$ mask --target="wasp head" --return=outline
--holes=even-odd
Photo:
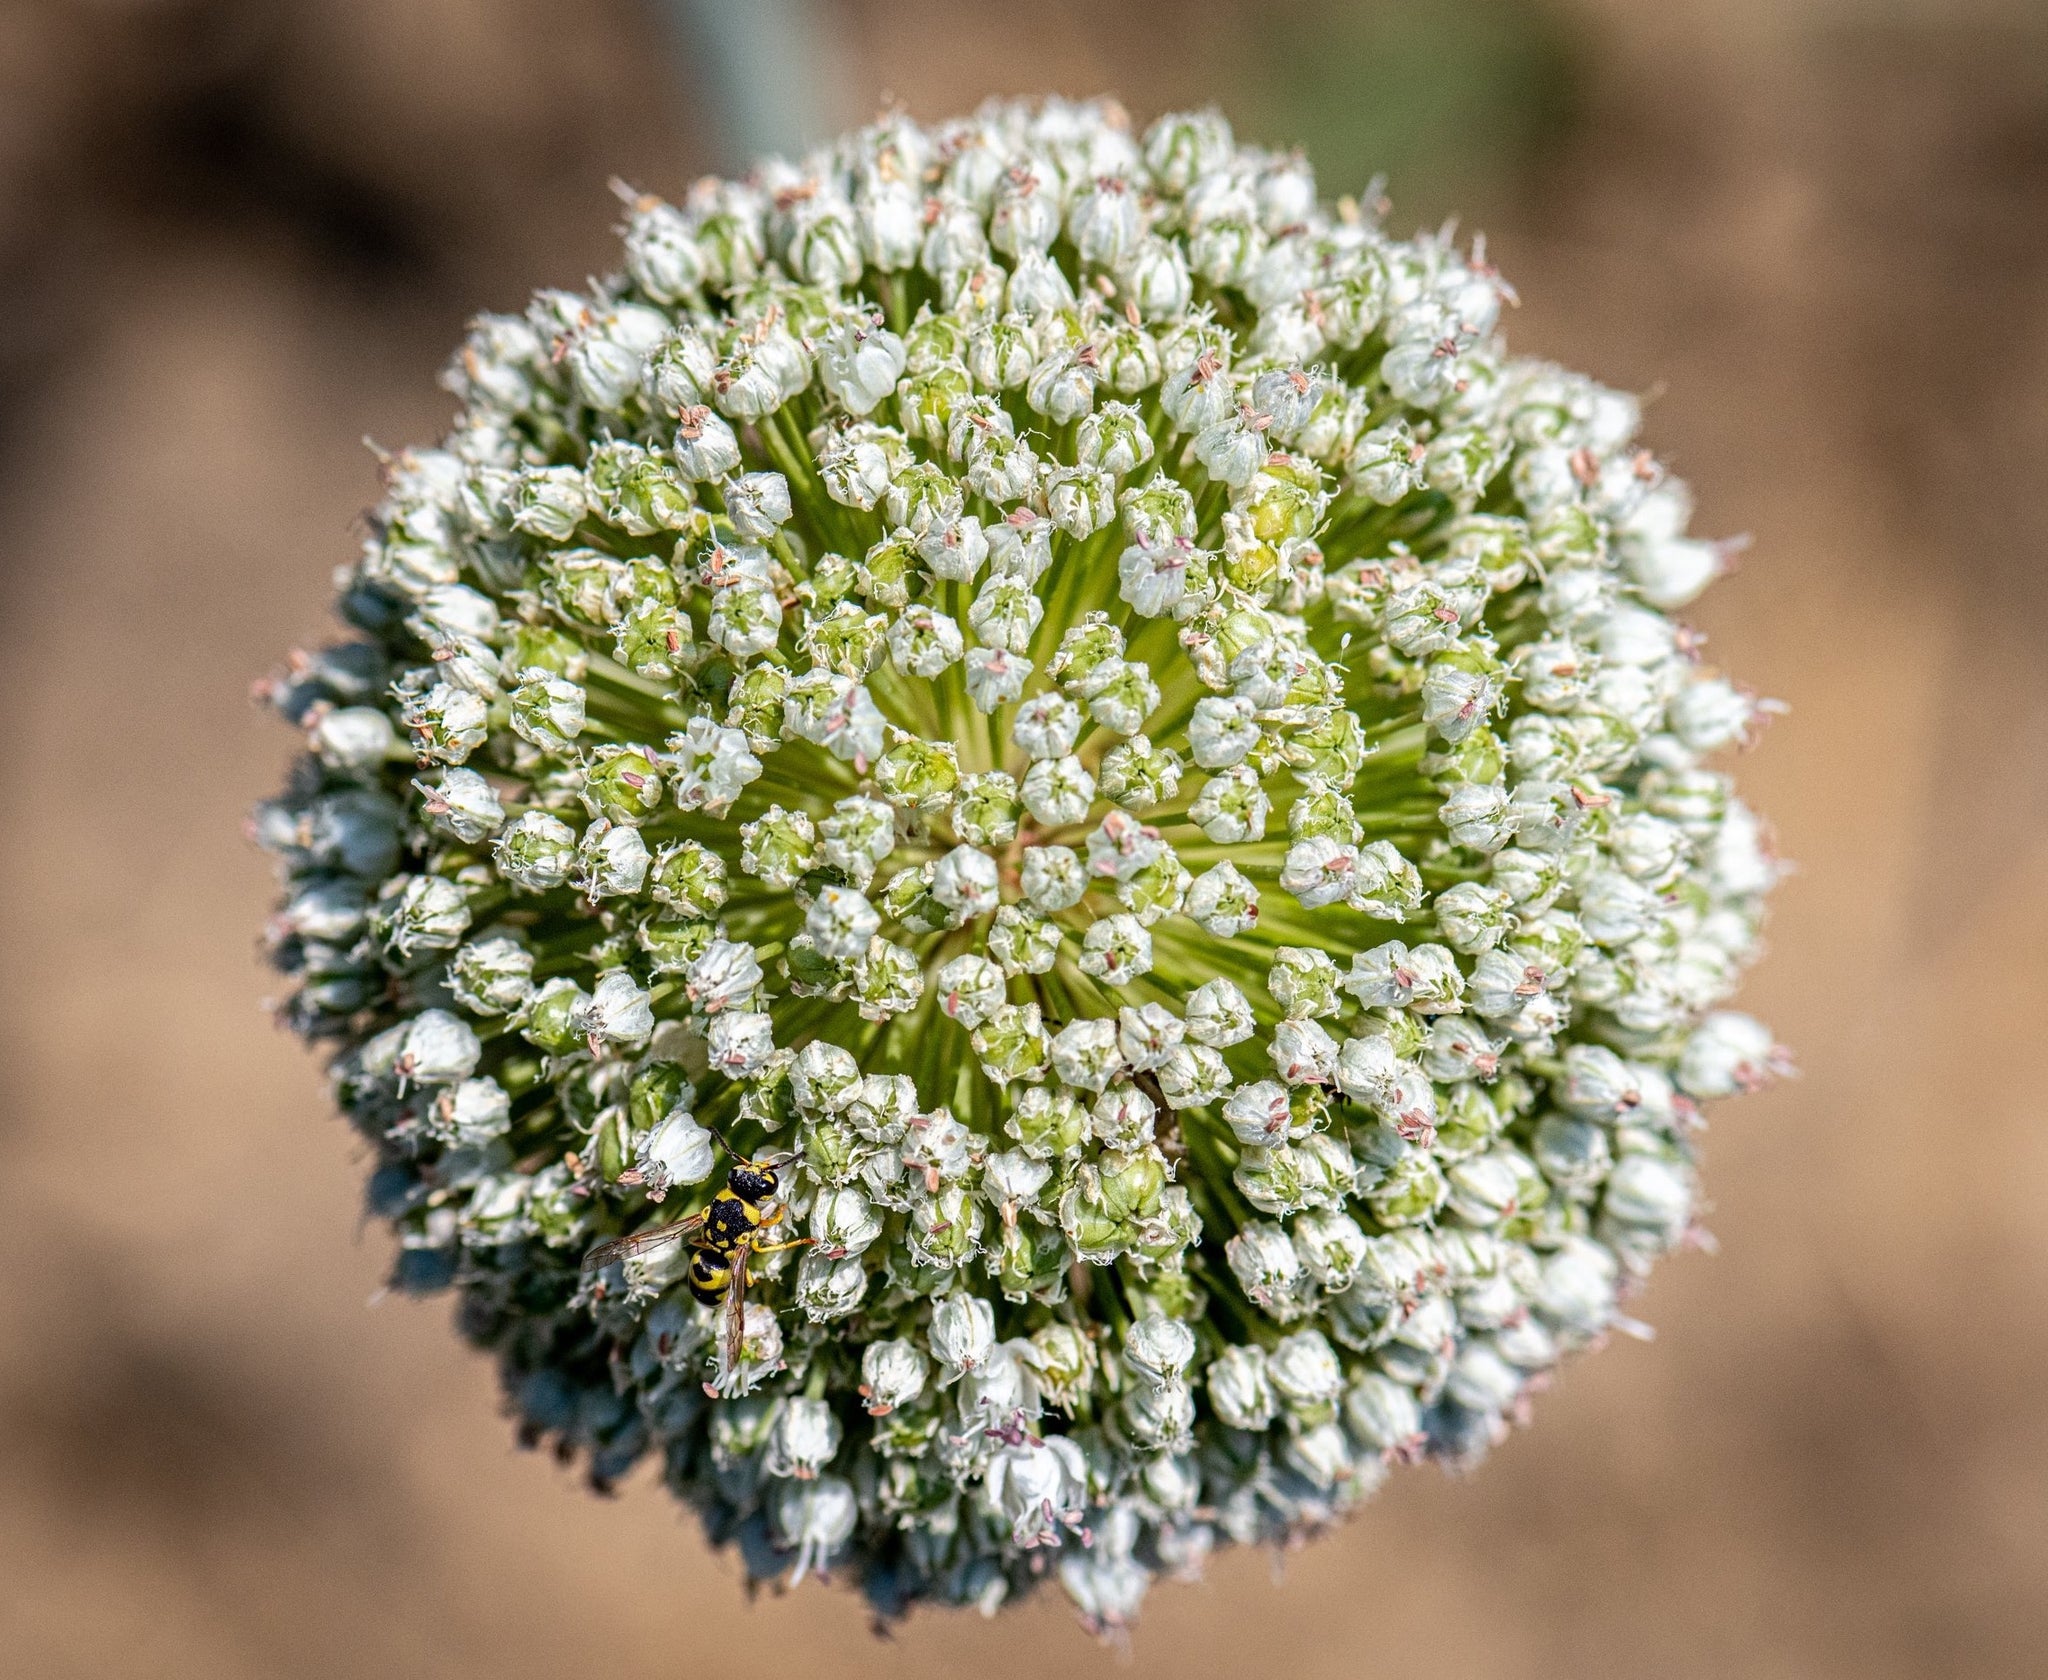
[[[733,1194],[749,1202],[759,1202],[772,1199],[779,1191],[779,1176],[773,1167],[759,1163],[747,1162],[734,1166],[729,1175],[728,1187]]]

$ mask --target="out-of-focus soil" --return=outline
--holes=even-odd
[[[624,1],[326,0],[301,7],[48,5],[0,23],[0,956],[0,1667],[28,1676],[1018,1674],[1108,1666],[1055,1599],[1001,1621],[923,1616],[882,1644],[844,1593],[757,1603],[651,1486],[607,1503],[507,1439],[489,1369],[452,1338],[444,1303],[375,1302],[386,1241],[358,1230],[359,1162],[310,1058],[267,1023],[255,940],[271,887],[237,826],[290,750],[246,688],[293,641],[321,635],[330,569],[350,555],[376,475],[356,440],[430,437],[448,412],[431,376],[466,313],[605,264],[611,172],[673,192],[711,153],[688,91],[668,92],[657,31]],[[1228,1556],[1205,1588],[1155,1594],[1129,1672],[1503,1676],[2019,1676],[2048,1652],[2048,1134],[2036,1055],[2048,1020],[2048,520],[2048,51],[2019,26],[1717,5],[1685,11],[1609,0],[1575,9],[1589,80],[1573,137],[1490,210],[1492,249],[1524,295],[1513,340],[1655,398],[1651,439],[1698,488],[1702,528],[1754,537],[1741,569],[1696,610],[1714,658],[1793,709],[1740,768],[1795,860],[1749,1000],[1800,1053],[1802,1078],[1716,1114],[1708,1172],[1721,1253],[1671,1262],[1640,1307],[1662,1333],[1571,1367],[1524,1433],[1465,1481],[1407,1471],[1347,1530],[1284,1560]],[[887,86],[934,115],[996,90],[1120,88],[1136,110],[1231,94],[1218,66],[1137,50],[1166,36],[1115,8],[864,2],[832,8],[852,115]]]

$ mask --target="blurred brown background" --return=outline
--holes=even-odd
[[[1804,1078],[1718,1115],[1709,1166],[1722,1254],[1672,1262],[1642,1308],[1664,1333],[1574,1366],[1525,1433],[1466,1482],[1407,1472],[1346,1532],[1285,1561],[1228,1556],[1205,1589],[1156,1593],[1126,1673],[1316,1676],[2011,1676],[2048,1671],[2048,1140],[2039,1063],[2048,992],[2048,18],[2023,5],[1629,0],[839,1],[771,8],[805,35],[758,69],[722,0],[54,0],[0,11],[0,1265],[0,1671],[27,1676],[989,1675],[1115,1671],[1053,1599],[1000,1622],[922,1616],[882,1644],[844,1593],[756,1603],[652,1487],[607,1504],[507,1440],[490,1371],[449,1336],[444,1304],[366,1306],[385,1268],[384,1238],[358,1232],[358,1165],[313,1061],[267,1023],[254,941],[270,886],[236,829],[291,747],[245,691],[292,641],[322,634],[328,582],[377,483],[359,438],[428,439],[448,414],[431,378],[467,315],[608,263],[611,173],[671,193],[813,97],[815,137],[871,112],[886,89],[933,117],[997,91],[1119,92],[1136,114],[1215,99],[1254,137],[1308,142],[1333,190],[1389,169],[1401,231],[1463,206],[1524,294],[1513,341],[1656,397],[1651,438],[1699,488],[1703,529],[1755,535],[1746,563],[1698,611],[1715,657],[1794,708],[1743,770],[1796,860],[1750,1000],[1801,1053]]]

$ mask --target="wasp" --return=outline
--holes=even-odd
[[[793,1158],[785,1155],[758,1161],[736,1157],[725,1183],[705,1209],[684,1219],[652,1227],[600,1245],[587,1254],[583,1263],[586,1274],[678,1241],[687,1241],[692,1251],[685,1281],[694,1299],[708,1307],[723,1303],[722,1346],[727,1371],[737,1368],[744,1338],[746,1292],[751,1282],[751,1264],[759,1256],[809,1244],[809,1237],[769,1241],[789,1211],[780,1197],[780,1171]]]

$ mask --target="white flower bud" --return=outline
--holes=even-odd
[[[1032,905],[1004,905],[998,910],[987,940],[988,955],[1009,974],[1027,973],[1038,974],[1048,972],[1057,961],[1062,937],[1060,926]]]
[[[565,882],[575,862],[577,841],[573,828],[547,812],[529,811],[498,836],[493,853],[498,871],[505,879],[533,893],[545,892]]]
[[[1156,1107],[1150,1098],[1133,1086],[1117,1085],[1105,1090],[1090,1110],[1092,1135],[1107,1148],[1125,1150],[1141,1148],[1153,1135]]]
[[[1581,1339],[1590,1339],[1606,1329],[1615,1313],[1618,1270],[1613,1252],[1597,1243],[1578,1237],[1568,1239],[1543,1265],[1534,1301],[1541,1312],[1563,1332]]]
[[[1112,810],[1087,838],[1088,870],[1092,876],[1122,882],[1127,881],[1167,857],[1169,849],[1160,838],[1156,829],[1149,828],[1121,810]]]
[[[1540,1122],[1531,1140],[1531,1154],[1546,1178],[1575,1198],[1600,1185],[1612,1165],[1612,1154],[1606,1131],[1591,1121],[1550,1114]]]
[[[852,889],[828,885],[821,888],[806,915],[805,928],[821,955],[837,961],[849,960],[865,952],[869,941],[880,928],[880,917],[863,894]]]
[[[1203,983],[1189,997],[1184,1017],[1188,1036],[1201,1045],[1221,1049],[1238,1043],[1251,1036],[1254,1029],[1254,1014],[1241,989],[1228,979],[1214,978]]]
[[[738,469],[742,459],[737,439],[729,423],[707,407],[698,405],[683,409],[672,449],[673,458],[686,479],[696,483],[713,482]]]
[[[1638,1075],[1617,1054],[1602,1045],[1571,1045],[1564,1054],[1565,1078],[1555,1096],[1573,1113],[1610,1123],[1641,1104]]]
[[[920,199],[908,182],[872,179],[862,182],[856,204],[862,246],[870,265],[885,272],[911,267],[916,262],[924,240]]]
[[[831,1460],[838,1450],[841,1432],[839,1422],[827,1403],[798,1395],[782,1401],[770,1429],[763,1458],[763,1468],[769,1476],[811,1479]]]
[[[1402,921],[1423,902],[1423,888],[1419,873],[1389,841],[1376,841],[1364,846],[1353,869],[1353,884],[1348,904],[1363,913],[1384,920]]]
[[[932,1355],[942,1369],[941,1382],[950,1382],[986,1363],[996,1348],[993,1310],[987,1301],[967,1294],[950,1294],[941,1299],[933,1309],[928,1339]]]
[[[645,1044],[655,1028],[650,996],[625,970],[613,970],[600,976],[590,998],[580,1003],[571,1015],[571,1027],[596,1045],[601,1041],[633,1049]]]
[[[1508,796],[1502,787],[1488,784],[1463,783],[1454,788],[1440,809],[1440,817],[1456,844],[1484,853],[1496,851],[1504,844],[1511,831]]]
[[[1351,1479],[1355,1471],[1349,1444],[1341,1428],[1333,1421],[1324,1421],[1287,1436],[1281,1454],[1288,1465],[1317,1488],[1327,1490]]]
[[[941,1010],[966,1028],[979,1026],[1006,1001],[1007,988],[1002,970],[994,962],[969,952],[951,960],[940,969],[934,979]]]
[[[1054,1036],[1051,1046],[1052,1063],[1060,1078],[1070,1085],[1093,1091],[1102,1091],[1123,1065],[1115,1021],[1105,1019],[1086,1019],[1070,1022]]]
[[[458,1017],[445,1010],[428,1009],[406,1024],[392,1067],[402,1084],[423,1085],[455,1084],[468,1079],[475,1070],[481,1055],[481,1045],[475,1033]]]
[[[955,620],[926,606],[911,606],[889,626],[888,643],[892,660],[904,674],[928,679],[937,676],[962,658],[965,640]]]
[[[851,1053],[840,1046],[814,1040],[799,1049],[790,1066],[790,1084],[798,1106],[806,1111],[841,1112],[858,1099],[863,1090],[858,1065]]]
[[[1136,1008],[1125,1006],[1118,1011],[1118,1046],[1126,1065],[1136,1072],[1159,1068],[1182,1041],[1186,1031],[1184,1024],[1161,1003],[1149,1003]]]
[[[1179,1452],[1190,1446],[1195,1413],[1192,1395],[1184,1383],[1174,1382],[1150,1386],[1139,1385],[1127,1391],[1119,1411],[1125,1428],[1140,1445],[1153,1452]]]
[[[754,947],[750,943],[713,939],[689,967],[683,991],[688,1001],[707,1015],[742,1006],[753,999],[765,978]]]
[[[1278,1414],[1278,1398],[1273,1389],[1265,1350],[1257,1344],[1229,1345],[1208,1367],[1206,1377],[1210,1402],[1218,1417],[1230,1428],[1251,1431],[1264,1431]]]
[[[510,1097],[494,1078],[468,1078],[443,1093],[434,1105],[432,1126],[437,1136],[444,1136],[460,1147],[477,1147],[502,1136],[510,1128]]]
[[[999,706],[1017,701],[1033,668],[1032,660],[1001,649],[975,648],[965,654],[966,682],[971,702],[982,713],[993,713]]]
[[[995,573],[1035,587],[1052,565],[1051,540],[1053,529],[1050,521],[1039,519],[1027,509],[1018,509],[1006,520],[987,529],[991,569]]]
[[[871,512],[889,488],[892,474],[890,454],[875,437],[860,435],[858,428],[834,436],[819,452],[818,461],[822,481],[833,502]],[[872,392],[876,403],[888,389],[877,390],[874,383],[864,378],[857,387],[850,387],[852,401],[862,400]],[[833,390],[834,373],[825,375],[827,390]],[[849,397],[834,389],[844,403]],[[887,388],[893,388],[893,375]]]
[[[1690,604],[1727,565],[1722,545],[1680,536],[1653,540],[1624,540],[1618,545],[1624,573],[1639,595],[1653,606],[1672,611]]]
[[[711,1133],[697,1123],[689,1112],[677,1107],[641,1139],[635,1149],[634,1166],[649,1194],[658,1199],[674,1186],[700,1183],[712,1175],[716,1162],[715,1143]]]
[[[562,361],[579,396],[593,408],[617,413],[639,389],[647,360],[669,334],[669,319],[662,311],[627,303],[605,315],[593,317],[569,345]]]
[[[1336,1072],[1337,1084],[1344,1094],[1356,1101],[1378,1106],[1391,1100],[1402,1071],[1402,1064],[1390,1040],[1381,1035],[1346,1038],[1340,1049]]]
[[[1143,227],[1137,194],[1122,179],[1102,178],[1076,198],[1067,215],[1067,231],[1083,264],[1114,270],[1136,246]]]
[[[856,1311],[868,1291],[868,1272],[856,1254],[845,1254],[837,1260],[812,1248],[797,1265],[797,1303],[811,1324],[825,1324]]]
[[[1161,693],[1146,663],[1116,659],[1102,661],[1082,686],[1091,719],[1117,735],[1136,736],[1160,703]]]
[[[579,848],[581,871],[578,884],[591,900],[638,894],[644,882],[652,858],[637,829],[613,824],[602,816],[592,823]]]
[[[1189,890],[1184,908],[1192,920],[1216,937],[1230,938],[1255,926],[1258,919],[1258,896],[1255,884],[1233,864],[1226,862],[1216,865],[1196,878]]]
[[[1120,598],[1147,618],[1173,614],[1187,598],[1191,581],[1203,575],[1203,562],[1210,558],[1185,538],[1174,537],[1159,545],[1135,544],[1123,550],[1118,562]]]
[[[1404,1450],[1421,1435],[1421,1412],[1413,1390],[1378,1372],[1363,1373],[1344,1396],[1344,1421],[1353,1437],[1366,1448],[1389,1454]]]
[[[693,718],[684,733],[670,736],[668,745],[678,772],[672,784],[677,805],[685,810],[703,810],[715,816],[723,813],[747,786],[762,774],[761,760],[752,753],[742,730],[717,725],[707,718]]]
[[[309,746],[327,767],[342,774],[372,774],[397,752],[397,733],[385,712],[371,707],[347,707],[321,711],[309,732]]]
[[[988,914],[999,904],[999,886],[994,858],[976,846],[954,846],[938,863],[932,874],[932,895],[954,915],[954,926]]]
[[[747,1394],[783,1365],[783,1339],[780,1326],[772,1310],[759,1302],[750,1302],[745,1305],[738,1359],[729,1361],[721,1342],[716,1373],[710,1386],[719,1397],[732,1398]]]
[[[1263,434],[1267,417],[1245,411],[1227,416],[1197,433],[1193,447],[1194,455],[1212,479],[1236,489],[1243,489],[1265,465],[1270,453]]]
[[[881,1416],[911,1404],[922,1395],[930,1374],[930,1364],[923,1351],[907,1340],[891,1339],[870,1343],[862,1354],[862,1396],[871,1415]]]
[[[470,926],[471,915],[464,889],[456,881],[430,876],[392,877],[371,917],[372,929],[391,956],[408,962],[421,952],[455,949]]]
[[[1250,1300],[1283,1321],[1298,1316],[1302,1306],[1297,1296],[1304,1280],[1299,1259],[1285,1232],[1278,1225],[1256,1222],[1248,1224],[1226,1242],[1226,1257],[1234,1275]]]
[[[1513,919],[1509,912],[1511,897],[1505,890],[1469,881],[1455,884],[1437,896],[1432,909],[1445,941],[1455,950],[1472,956],[1493,948],[1512,929]]]
[[[1721,678],[1707,678],[1690,683],[1671,701],[1666,714],[1672,731],[1691,751],[1705,753],[1750,740],[1759,718],[1781,708],[1770,702],[1758,702],[1752,695]]]
[[[1085,933],[1079,966],[1083,972],[1114,985],[1124,984],[1151,971],[1153,964],[1153,943],[1150,933],[1134,915],[1118,913],[1092,923]]]
[[[1685,1227],[1693,1207],[1693,1185],[1689,1172],[1678,1163],[1653,1154],[1623,1155],[1607,1178],[1602,1204],[1603,1213],[1609,1218],[1656,1229],[1673,1237]]]
[[[1223,1117],[1240,1142],[1248,1146],[1269,1147],[1284,1142],[1292,1129],[1293,1119],[1288,1089],[1273,1081],[1259,1081],[1238,1088],[1224,1105]]]
[[[707,1052],[710,1065],[730,1078],[745,1078],[760,1070],[775,1049],[770,1015],[757,1012],[729,1011],[714,1017],[707,1031]]]
[[[1169,1106],[1177,1110],[1204,1107],[1224,1096],[1231,1089],[1232,1075],[1220,1052],[1203,1045],[1183,1045],[1172,1051],[1156,1071],[1161,1092]]]
[[[1080,708],[1057,691],[1047,691],[1022,704],[1018,709],[1012,729],[1012,740],[1033,760],[1060,759],[1071,753],[1079,734],[1082,718]]]
[[[1048,1162],[1036,1159],[1019,1150],[1010,1150],[991,1155],[985,1163],[982,1187],[984,1196],[999,1208],[1016,1209],[1033,1205],[1050,1180],[1052,1169]]]
[[[1350,1288],[1357,1277],[1369,1251],[1367,1238],[1354,1219],[1344,1212],[1327,1210],[1309,1210],[1296,1218],[1291,1236],[1305,1272],[1330,1294],[1338,1294]]]
[[[637,198],[633,203],[625,234],[626,266],[636,285],[657,302],[674,304],[692,296],[702,283],[703,266],[685,218],[671,205],[652,198]]]
[[[1018,593],[1013,579],[990,579],[970,611],[970,620],[983,642],[1021,652],[1043,611],[1035,596]],[[972,583],[990,551],[984,528],[973,517],[961,516],[934,524],[918,541],[918,553],[937,578],[960,583]],[[1007,586],[1002,592],[991,594],[999,580]],[[982,621],[975,620],[976,609],[985,614]]]
[[[1774,1042],[1767,1028],[1748,1015],[1723,1011],[1708,1016],[1688,1039],[1676,1075],[1678,1084],[1690,1097],[1712,1099],[1757,1089],[1787,1071],[1788,1057]]]
[[[1194,763],[1205,769],[1222,769],[1240,762],[1257,742],[1260,733],[1251,702],[1242,698],[1209,696],[1198,701],[1187,728]]]
[[[1035,593],[1018,579],[996,575],[984,582],[969,610],[969,624],[983,644],[1021,655],[1029,647],[1031,637],[1043,615],[1043,608]]]
[[[1177,244],[1158,237],[1142,238],[1126,259],[1121,277],[1122,289],[1135,305],[1142,318],[1151,322],[1176,320],[1185,313],[1192,300],[1192,279],[1185,256]]]
[[[272,924],[278,933],[337,945],[347,942],[362,930],[369,914],[366,887],[357,880],[321,880],[297,890]],[[531,957],[526,960],[530,972]]]
[[[1067,755],[1059,758],[1039,760],[1027,772],[1020,791],[1025,807],[1038,822],[1048,827],[1059,827],[1084,821],[1094,796],[1095,782],[1077,757]]]
[[[1194,1334],[1185,1323],[1169,1317],[1151,1316],[1137,1319],[1124,1334],[1123,1355],[1126,1366],[1154,1385],[1176,1382],[1183,1376],[1197,1351]]]
[[[778,530],[793,518],[792,496],[786,479],[780,472],[753,472],[740,475],[721,488],[726,510],[742,542],[771,542]]]
[[[1272,806],[1255,771],[1248,765],[1240,764],[1211,777],[1191,806],[1188,814],[1209,839],[1219,844],[1237,844],[1262,839]]]
[[[1283,1338],[1272,1352],[1269,1367],[1271,1380],[1283,1403],[1296,1412],[1311,1415],[1333,1405],[1344,1390],[1343,1372],[1326,1338],[1316,1330],[1303,1330]]]
[[[458,768],[444,769],[436,785],[431,788],[421,781],[413,784],[424,796],[424,809],[437,826],[468,845],[496,833],[505,820],[504,810],[490,784],[476,771]]]
[[[1059,1581],[1080,1614],[1084,1625],[1101,1634],[1124,1628],[1135,1621],[1151,1580],[1151,1572],[1127,1554],[1107,1555],[1098,1550],[1094,1552],[1066,1551],[1059,1566]]]
[[[1078,855],[1065,846],[1028,847],[1024,850],[1020,876],[1021,891],[1031,903],[1046,913],[1056,913],[1078,903],[1086,890],[1087,876]]]
[[[1313,1020],[1286,1019],[1275,1028],[1270,1059],[1278,1076],[1288,1084],[1328,1084],[1334,1082],[1339,1048],[1328,1032]]]
[[[511,938],[499,936],[462,946],[449,966],[449,987],[458,1002],[475,1014],[502,1015],[516,1011],[532,993],[533,955]]]
[[[1462,1015],[1440,1015],[1433,1020],[1422,1060],[1423,1069],[1431,1078],[1448,1083],[1469,1079],[1489,1081],[1498,1073],[1503,1045]]]
[[[1176,371],[1166,380],[1160,395],[1161,406],[1178,430],[1204,435],[1233,414],[1234,398],[1232,380],[1213,354],[1204,354]],[[1180,534],[1192,536],[1192,530]]]
[[[1304,907],[1313,909],[1348,900],[1354,890],[1360,858],[1359,849],[1324,836],[1315,836],[1292,843],[1280,873],[1280,887],[1293,894]]]

